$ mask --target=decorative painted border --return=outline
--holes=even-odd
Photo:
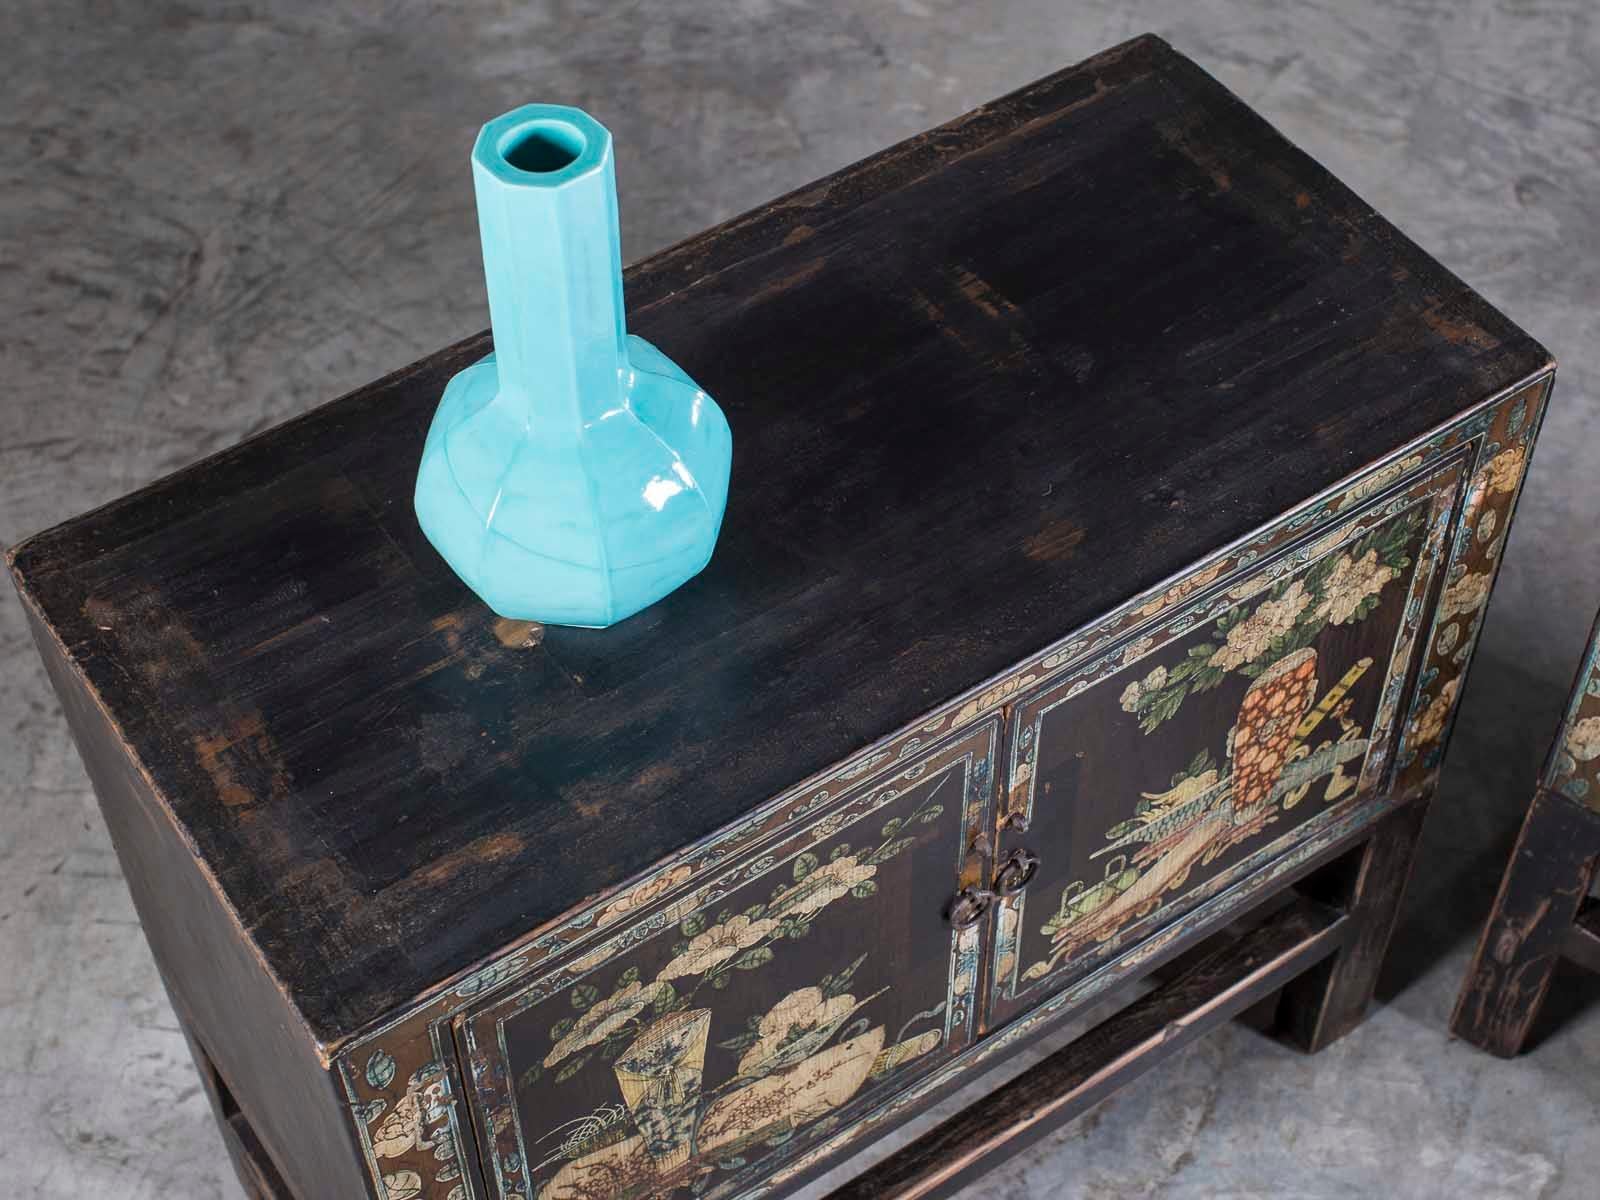
[[[1480,542],[1481,516],[1469,502],[1461,530],[1473,530],[1466,558],[1459,538],[1447,582],[1453,585],[1497,558],[1526,466],[1527,451],[1542,419],[1553,371],[1548,370],[1477,405],[1462,416],[1300,504],[1262,528],[1138,594],[1111,613],[1063,636],[1003,674],[956,696],[917,722],[755,808],[747,817],[694,847],[684,849],[550,924],[517,939],[479,964],[445,981],[410,1007],[376,1023],[341,1046],[331,1046],[357,1126],[378,1101],[391,1107],[404,1100],[410,1079],[428,1064],[451,1058],[438,1029],[477,998],[528,973],[550,958],[580,949],[613,921],[675,894],[723,862],[750,850],[845,789],[888,769],[936,738],[994,713],[1018,692],[1155,622],[1190,595],[1334,519],[1417,469],[1430,465],[1460,446],[1473,442],[1478,509],[1494,513],[1498,530]],[[1433,652],[1403,726],[1406,730],[1391,787],[1407,792],[1430,781],[1453,721],[1463,661],[1456,646],[1441,650],[1437,620],[1427,633]],[[483,1200],[473,1170],[463,1170],[459,1182],[420,1182],[421,1191],[408,1190],[410,1179],[387,1180],[361,1133],[376,1197],[390,1200]],[[451,1110],[447,1128],[459,1131],[460,1080],[440,1102]],[[1144,961],[1144,947],[1168,938],[1163,932],[1102,970]],[[1098,973],[1062,996],[1080,997]],[[1497,454],[1521,448],[1516,459],[1496,459]],[[1478,619],[1463,648],[1470,655]],[[1500,485],[1515,476],[1510,494]],[[1185,920],[1170,929],[1189,930]],[[450,1086],[453,1071],[440,1077]]]
[[[395,1057],[380,1047],[373,1050],[358,1074],[350,1057],[341,1057],[336,1064],[351,1110],[357,1138],[380,1200],[466,1200],[478,1197],[475,1138],[464,1127],[463,1088],[448,1027],[439,1021],[427,1026],[421,1055],[414,1044],[400,1047],[402,1057],[424,1061],[405,1072]],[[385,1093],[366,1100],[359,1098],[362,1090]]]
[[[1545,788],[1559,793],[1576,802],[1600,811],[1600,614],[1597,614],[1561,725],[1542,772],[1541,781]]]
[[[1417,679],[1398,751],[1393,786],[1403,790],[1424,786],[1437,772],[1452,731],[1467,670],[1476,647],[1533,446],[1546,409],[1553,373],[1548,371],[1512,393],[1480,408],[1460,425],[1478,441],[1472,478],[1455,529],[1455,539],[1443,589],[1434,606],[1427,644],[1430,649]]]
[[[1018,716],[1011,734],[1008,811],[1032,821],[1036,782],[1033,766],[1044,716],[1096,686],[1115,680],[1173,640],[1191,632],[1284,579],[1303,574],[1321,560],[1411,510],[1428,506],[1427,530],[1410,581],[1405,609],[1396,630],[1358,786],[1341,804],[1346,807],[1367,802],[1385,768],[1401,690],[1410,671],[1426,598],[1435,580],[1465,471],[1465,452],[1459,452],[1341,516],[1337,527],[1280,548],[1256,570],[1236,579],[1226,577],[1188,598],[1165,623],[1064,673],[1018,702]],[[1252,855],[1194,888],[1174,896],[1091,951],[1069,958],[1037,980],[1019,987],[1020,945],[1029,892],[1020,892],[1001,901],[990,982],[991,1016],[1043,991],[1054,990],[1206,898],[1225,889],[1305,835],[1308,822],[1292,827]]]
[[[486,1154],[494,1186],[490,1193],[506,1200],[525,1200],[529,1157],[515,1097],[505,1030],[507,1021],[588,977],[642,944],[670,933],[691,913],[712,906],[737,889],[790,865],[795,858],[873,815],[905,793],[906,788],[957,770],[963,777],[964,798],[959,810],[955,860],[948,884],[953,896],[967,872],[972,838],[985,827],[994,796],[993,770],[1001,727],[996,718],[941,742],[888,778],[848,793],[782,841],[770,844],[755,858],[731,864],[724,872],[679,899],[649,911],[590,951],[505,994],[469,1008],[455,1020],[455,1032],[472,1078],[472,1098],[478,1130],[488,1131],[492,1145]],[[981,923],[962,929],[952,928],[945,1000],[945,1037],[941,1055],[961,1050],[973,1037],[977,973],[983,927]],[[808,1140],[804,1131],[787,1147],[750,1168],[770,1164]],[[739,1175],[732,1175],[721,1187],[738,1186]]]

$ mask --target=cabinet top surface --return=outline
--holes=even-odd
[[[719,546],[708,569],[670,597],[608,631],[549,628],[536,646],[477,603],[426,543],[410,510],[413,478],[427,425],[446,380],[488,350],[477,336],[22,545],[13,554],[21,589],[94,690],[316,1037],[334,1043],[512,939],[691,843],[1547,364],[1543,350],[1190,62],[1155,38],[1138,38],[636,265],[626,275],[630,329],[658,344],[720,401],[735,434],[732,488]]]

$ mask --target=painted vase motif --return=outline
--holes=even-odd
[[[415,491],[415,510],[424,533],[462,580],[501,617],[601,628],[622,620],[674,590],[707,565],[720,529],[731,466],[731,432],[718,405],[660,350],[626,331],[611,134],[579,109],[530,104],[488,122],[475,140],[472,163],[495,352],[457,374],[448,383],[426,439]]]
[[[698,1117],[703,1069],[712,1012],[708,1007],[672,1014],[651,1026],[625,1050],[613,1068],[625,1102],[644,1138],[644,1148],[664,1173],[683,1165],[690,1157],[695,1122]]]

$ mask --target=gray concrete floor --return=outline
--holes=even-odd
[[[71,0],[11,1],[0,15],[0,362],[0,543],[86,510],[486,324],[466,151],[482,119],[532,97],[583,104],[616,133],[626,258],[639,256],[1128,36],[1153,28],[1187,51],[1553,349],[1563,365],[1376,1013],[1353,1037],[1311,1060],[1236,1028],[1215,1036],[973,1189],[984,1197],[1594,1197],[1600,1183],[1600,983],[1564,976],[1546,1038],[1523,1059],[1503,1065],[1446,1039],[1448,1010],[1600,595],[1600,495],[1592,456],[1600,417],[1600,11],[1592,0],[1162,0],[902,0],[847,6],[814,0],[422,5],[386,1],[88,4]],[[0,596],[0,1175],[17,1197],[238,1197],[139,930],[88,786],[13,599]]]

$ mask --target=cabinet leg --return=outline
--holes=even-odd
[[[1530,807],[1452,1015],[1451,1030],[1457,1036],[1498,1056],[1509,1057],[1519,1052],[1543,1002],[1552,975],[1590,885],[1600,851],[1600,816],[1563,796],[1541,789]]]
[[[223,1143],[229,1154],[240,1182],[249,1200],[296,1200],[237,1106],[231,1093],[174,1000],[175,1013],[216,1119]],[[170,1001],[173,997],[169,987],[167,993]]]
[[[1364,845],[1305,886],[1314,898],[1347,910],[1351,935],[1338,953],[1285,986],[1278,1014],[1280,1036],[1307,1052],[1316,1052],[1358,1026],[1373,995],[1383,959],[1396,921],[1430,799],[1424,794],[1381,819]]]

